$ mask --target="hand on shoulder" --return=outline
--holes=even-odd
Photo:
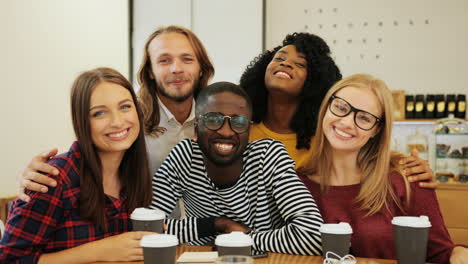
[[[18,198],[26,202],[30,202],[30,197],[26,194],[26,190],[34,191],[38,192],[47,193],[48,191],[47,186],[54,187],[56,186],[57,182],[53,179],[43,174],[56,175],[56,177],[59,173],[58,169],[51,165],[47,164],[47,161],[51,158],[56,155],[58,151],[57,148],[54,148],[49,151],[45,152],[34,157],[23,171],[23,172],[18,178],[19,187],[18,192]]]

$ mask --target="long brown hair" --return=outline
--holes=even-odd
[[[188,39],[194,50],[199,63],[200,63],[200,71],[201,75],[197,87],[194,87],[194,95],[197,96],[201,88],[207,87],[208,82],[213,76],[215,71],[213,66],[202,43],[192,31],[183,27],[174,25],[166,26],[158,29],[149,36],[145,45],[143,57],[137,76],[140,89],[138,93],[142,109],[144,120],[144,129],[146,134],[156,136],[160,133],[164,132],[163,128],[159,126],[160,118],[159,107],[156,93],[157,85],[156,80],[151,78],[152,74],[152,70],[150,56],[148,50],[149,45],[154,38],[165,33],[176,33],[184,35]]]
[[[361,178],[361,189],[356,201],[362,209],[367,211],[367,215],[372,215],[380,212],[382,208],[389,209],[389,202],[393,201],[403,211],[403,206],[398,199],[392,187],[389,175],[391,171],[401,172],[395,161],[397,154],[393,154],[390,149],[393,117],[393,100],[390,91],[385,83],[381,80],[366,74],[355,74],[343,79],[335,84],[327,93],[321,105],[317,126],[317,133],[313,140],[313,145],[316,150],[313,154],[312,161],[312,172],[320,176],[321,187],[322,191],[326,191],[329,181],[328,177],[332,167],[331,147],[324,134],[323,127],[323,120],[328,108],[330,97],[343,88],[350,86],[362,89],[367,89],[376,95],[382,108],[383,112],[382,116],[383,122],[379,124],[378,133],[363,146],[359,151],[357,159],[357,163],[363,174]],[[409,201],[409,186],[406,177],[403,177],[406,186],[407,202]]]
[[[105,229],[107,228],[106,222],[105,205],[105,195],[103,187],[102,167],[101,162],[91,136],[90,121],[90,104],[91,96],[96,86],[103,82],[108,82],[120,85],[125,88],[130,92],[136,108],[141,128],[143,127],[142,120],[142,114],[137,99],[136,95],[129,81],[117,71],[109,68],[98,68],[84,72],[77,77],[72,86],[71,93],[71,110],[74,130],[81,154],[80,175],[80,216],[86,219],[93,221]],[[140,129],[138,137],[128,150],[127,149],[119,167],[119,176],[122,186],[122,190],[126,194],[125,205],[129,212],[138,207],[148,206],[151,201],[151,186],[144,132]]]

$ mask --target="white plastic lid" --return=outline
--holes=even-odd
[[[231,247],[239,247],[252,246],[253,242],[252,238],[248,235],[247,235],[242,232],[233,232],[231,233],[218,235],[215,240],[215,244],[218,246]]]
[[[179,242],[177,237],[173,235],[165,234],[154,234],[150,235],[144,235],[140,241],[140,244],[142,247],[159,248],[177,246]]]
[[[147,221],[165,219],[165,213],[162,211],[158,209],[151,209],[140,207],[142,208],[136,208],[132,213],[130,217],[131,219],[136,220],[143,221]]]
[[[422,228],[431,227],[431,224],[428,217],[426,216],[415,217],[411,216],[397,216],[399,217],[394,217],[392,220],[392,224],[400,226],[415,227]]]
[[[321,225],[320,229],[318,230],[322,233],[333,234],[352,234],[353,232],[351,227],[348,223],[344,222],[339,222],[341,223],[335,224],[325,223]]]

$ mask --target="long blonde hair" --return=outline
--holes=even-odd
[[[169,26],[159,28],[149,36],[145,44],[143,58],[137,76],[140,87],[138,94],[143,114],[144,128],[145,134],[156,136],[164,132],[163,128],[159,126],[160,118],[159,107],[156,92],[157,87],[156,80],[151,78],[152,74],[152,70],[150,56],[148,50],[149,45],[154,38],[162,34],[169,33],[176,33],[184,35],[192,46],[200,66],[200,78],[198,84],[194,89],[195,98],[201,89],[206,87],[209,81],[213,77],[215,70],[202,43],[194,33],[188,29],[180,26],[171,25]]]
[[[323,127],[323,120],[328,108],[331,96],[343,88],[351,86],[362,89],[368,89],[376,95],[382,108],[382,121],[379,125],[377,134],[366,143],[359,151],[357,159],[358,168],[362,171],[360,194],[356,197],[356,202],[360,204],[360,208],[367,211],[367,215],[372,215],[378,213],[384,208],[389,209],[389,203],[393,200],[400,209],[403,210],[403,206],[397,197],[392,187],[389,175],[391,171],[401,172],[396,161],[399,155],[392,153],[390,149],[393,117],[393,101],[391,93],[386,84],[381,80],[367,74],[355,74],[343,79],[335,84],[327,93],[321,105],[318,121],[316,135],[313,140],[313,146],[316,150],[313,154],[311,168],[313,173],[320,176],[321,186],[322,191],[326,191],[329,184],[329,177],[333,162],[331,155],[331,147],[324,134]],[[409,186],[405,176],[404,178],[406,188],[407,198],[409,201]]]

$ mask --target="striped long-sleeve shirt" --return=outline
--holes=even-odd
[[[257,250],[283,253],[309,255],[319,255],[321,251],[321,243],[320,234],[318,230],[322,222],[320,213],[312,196],[297,176],[294,169],[294,164],[283,145],[279,142],[271,139],[265,139],[252,142],[248,144],[243,154],[243,170],[238,180],[234,186],[223,189],[218,189],[207,175],[202,152],[198,144],[192,140],[186,139],[175,146],[153,178],[153,199],[152,206],[160,209],[169,214],[175,207],[178,199],[182,198],[185,205],[187,218],[182,220],[171,219],[167,221],[169,233],[177,235],[181,243],[187,243],[198,245],[213,242],[215,235],[205,236],[198,230],[204,219],[220,216],[225,216],[237,222],[248,226],[253,230],[250,234],[254,242],[253,248]]]

